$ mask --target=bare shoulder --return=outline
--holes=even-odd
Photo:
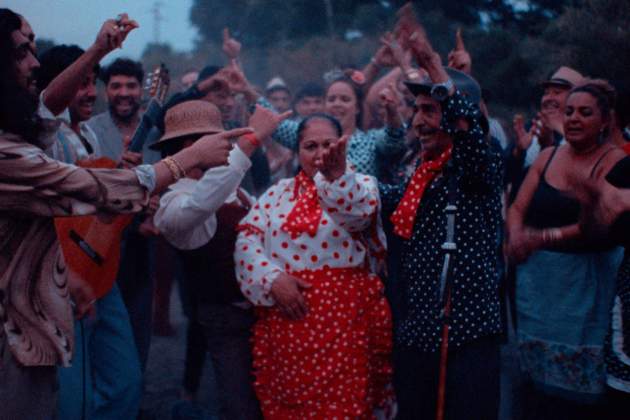
[[[554,153],[555,147],[547,147],[541,151],[536,159],[532,164],[530,170],[533,170],[539,173],[541,173],[544,167],[550,159],[552,154]],[[559,146],[561,148],[564,146]],[[562,150],[560,149],[559,152]]]

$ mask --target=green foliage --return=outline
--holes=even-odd
[[[537,86],[558,66],[568,65],[590,76],[607,78],[626,91],[630,91],[628,72],[630,68],[630,2],[613,0],[415,0],[414,7],[434,46],[444,59],[454,45],[454,34],[457,27],[463,27],[466,45],[473,57],[473,74],[490,93],[490,105],[492,113],[511,119],[513,112],[533,111],[538,107],[541,91]],[[206,63],[222,64],[221,41],[222,29],[227,26],[243,45],[242,61],[250,79],[261,86],[274,75],[281,75],[294,91],[305,81],[321,81],[321,74],[334,67],[364,66],[379,47],[379,37],[395,23],[395,10],[404,4],[404,0],[231,0],[194,0],[190,16],[192,24],[199,29],[200,40],[195,52],[191,54],[178,53],[163,45],[148,45],[143,58],[149,68],[162,61],[168,65],[173,75],[179,75],[193,67],[199,69]],[[348,29],[360,30],[364,36],[354,41],[345,41],[343,36]],[[333,7],[331,20],[326,13],[326,3]]]

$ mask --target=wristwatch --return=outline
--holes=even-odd
[[[440,102],[446,99],[449,95],[450,90],[454,87],[454,82],[450,78],[446,81],[441,83],[437,83],[432,86],[430,94],[432,98]]]

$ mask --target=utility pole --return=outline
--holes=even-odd
[[[160,0],[154,2],[151,12],[153,15],[153,41],[156,45],[160,43],[161,33],[161,22],[163,21],[163,17],[161,12],[161,8],[163,4]]]

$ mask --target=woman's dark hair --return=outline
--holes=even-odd
[[[38,102],[38,97],[24,87],[19,85],[15,71],[15,62],[18,57],[12,36],[13,32],[21,29],[22,23],[19,15],[7,8],[0,8],[0,129],[20,136],[26,141],[33,144],[39,145],[40,135],[43,130],[43,124],[37,114]]]
[[[331,87],[333,85],[339,82],[345,83],[351,88],[354,93],[356,99],[357,109],[358,111],[356,115],[356,127],[361,128],[362,115],[363,111],[363,92],[361,86],[356,83],[352,79],[348,74],[344,74],[344,75],[333,80],[328,83],[325,90],[324,98],[324,102],[326,102],[326,98]]]
[[[83,49],[75,45],[57,45],[47,50],[40,55],[39,59],[40,63],[40,67],[37,72],[37,86],[40,92],[46,89],[51,82],[60,74],[80,57],[84,53]],[[95,74],[99,74],[100,66],[96,64],[93,70]]]
[[[297,93],[294,100],[294,104],[306,97],[316,97],[323,98],[325,93],[323,87],[315,82],[309,82],[304,85],[301,88]]]
[[[572,89],[569,95],[582,92],[589,94],[595,98],[602,117],[606,119],[610,118],[611,111],[615,108],[616,100],[616,90],[606,80],[600,79],[592,79]]]
[[[118,58],[101,72],[100,79],[107,85],[112,76],[122,75],[136,78],[141,85],[145,74],[144,73],[141,63],[127,58]]]
[[[323,120],[328,122],[335,130],[338,137],[341,137],[343,130],[339,121],[331,115],[323,113],[316,113],[308,116],[302,120],[298,126],[297,131],[297,138],[296,149],[299,149],[299,145],[301,141],[304,131],[313,120]]]
[[[220,71],[221,67],[213,65],[207,65],[199,72],[197,80],[198,83],[203,81],[214,75]]]

